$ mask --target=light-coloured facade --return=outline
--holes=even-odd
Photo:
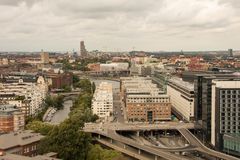
[[[175,77],[168,80],[167,89],[167,95],[171,96],[170,97],[170,101],[172,106],[172,108],[175,112],[178,115],[182,118],[188,121],[193,120],[194,118],[194,84],[187,82],[186,82],[179,78],[178,78]]]
[[[112,114],[113,110],[113,93],[112,84],[104,82],[102,82],[97,87],[93,96],[92,103],[92,108],[93,114],[95,114],[99,116],[101,118],[106,118],[110,116]]]
[[[163,94],[163,92],[158,89],[156,84],[153,84],[151,78],[147,77],[128,77],[126,78],[121,78],[121,93],[122,99],[125,105],[126,112],[126,116],[128,121],[147,121],[151,122],[165,120],[170,120],[171,118],[171,107],[169,97],[168,95]]]
[[[18,82],[10,83],[0,83],[0,99],[3,103],[16,105],[18,107],[27,115],[35,115],[38,111],[42,109],[42,103],[43,103],[47,93],[48,89],[48,88],[47,84],[42,76],[39,76],[36,83],[32,82],[23,82],[20,78]]]
[[[46,52],[42,52],[41,55],[41,62],[44,63],[49,63],[49,53]]]
[[[110,63],[108,64],[100,64],[100,71],[125,71],[129,69],[129,64],[127,63]]]

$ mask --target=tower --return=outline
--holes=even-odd
[[[232,49],[228,49],[229,55],[229,57],[233,57],[233,50]]]
[[[49,53],[45,52],[44,53],[42,49],[41,55],[41,59],[42,63],[49,63]]]
[[[85,48],[84,41],[80,41],[80,56],[82,57],[86,57],[87,55],[87,50]]]

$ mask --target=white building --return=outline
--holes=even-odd
[[[100,71],[124,71],[128,70],[129,66],[129,64],[127,63],[111,63],[107,64],[100,64]]]
[[[17,106],[18,107],[24,112],[26,111],[26,113],[24,114],[34,115],[40,110],[42,109],[42,103],[43,103],[47,93],[48,89],[48,88],[47,84],[42,76],[39,76],[36,83],[32,82],[25,82],[21,79],[20,78],[18,82],[8,83],[0,83],[0,100],[4,103],[12,104]],[[22,102],[26,102],[26,100],[29,104],[29,111],[27,111],[26,110],[27,105]]]
[[[99,116],[101,118],[106,118],[110,116],[113,111],[113,95],[112,84],[106,83],[107,82],[103,82],[98,86],[97,86],[96,90],[93,96],[92,103],[92,108],[93,114],[95,114]]]
[[[167,90],[167,94],[170,96],[170,100],[172,107],[173,111],[182,118],[189,121],[194,119],[194,84],[187,82],[186,82],[179,78],[175,77],[168,80]]]

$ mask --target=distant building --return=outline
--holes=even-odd
[[[49,63],[49,53],[45,52],[42,52],[41,55],[41,62],[45,64]]]
[[[0,135],[0,152],[4,152],[8,153],[15,154],[32,157],[37,155],[38,151],[38,147],[40,140],[45,136],[43,136],[38,133],[34,133],[30,130],[26,130],[24,131],[18,132],[14,132],[6,134]]]
[[[10,105],[0,105],[0,133],[6,133],[15,131],[24,130],[25,122],[24,112],[23,114],[16,106]]]
[[[233,57],[233,49],[228,49],[229,55],[229,57]]]
[[[92,108],[93,114],[95,114],[99,116],[101,118],[106,118],[110,116],[113,112],[113,95],[112,84],[104,82],[103,82],[98,86],[97,86],[96,90],[93,96],[92,103]]]
[[[49,85],[51,89],[62,89],[67,86],[71,87],[73,82],[73,74],[69,72],[60,73],[48,72],[46,73],[45,74],[46,79],[47,77],[48,85]]]
[[[145,77],[147,78],[141,77],[125,77],[127,78],[122,77],[121,80],[121,93],[122,99],[125,105],[126,112],[126,116],[128,121],[144,121],[151,122],[165,120],[170,120],[171,118],[171,107],[170,100],[168,95],[162,94],[163,92],[158,89],[156,85],[152,83],[151,78]]]
[[[100,64],[100,71],[104,72],[117,71],[127,71],[129,67],[129,64],[127,63],[121,62],[123,63],[114,63],[104,64]]]
[[[87,65],[88,69],[92,71],[99,72],[100,70],[100,64],[98,63],[92,63]]]
[[[152,74],[152,67],[150,66],[141,66],[141,75],[144,76],[151,76]]]
[[[172,106],[172,109],[176,115],[178,115],[181,119],[188,120],[186,121],[194,120],[194,104],[195,100],[194,95],[194,84],[192,83],[186,82],[179,78],[175,77],[173,78],[172,76],[172,78],[168,80],[167,89],[167,93],[170,97],[170,101]]]
[[[80,56],[82,57],[86,57],[87,55],[87,51],[85,47],[84,41],[80,41]]]

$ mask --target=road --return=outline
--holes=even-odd
[[[220,159],[229,160],[238,160],[240,159],[235,157],[219,152],[215,151],[207,147],[201,143],[201,141],[196,138],[189,130],[182,128],[177,130],[188,140],[191,145],[198,147],[199,148],[196,148],[197,151],[207,154],[211,156],[216,157]]]
[[[142,145],[133,140],[131,140],[122,136],[118,135],[114,130],[109,129],[104,132],[95,130],[94,133],[97,133],[113,139],[120,142],[125,144],[139,149],[147,152],[153,155],[158,155],[156,156],[162,157],[169,160],[190,160],[182,156],[173,154],[169,152],[163,151],[159,149],[154,148],[149,146]]]
[[[50,123],[53,124],[58,124],[65,120],[67,117],[68,119],[68,115],[70,111],[70,107],[71,108],[73,104],[72,100],[68,100],[63,103],[64,107],[62,110],[59,110],[54,114]]]

